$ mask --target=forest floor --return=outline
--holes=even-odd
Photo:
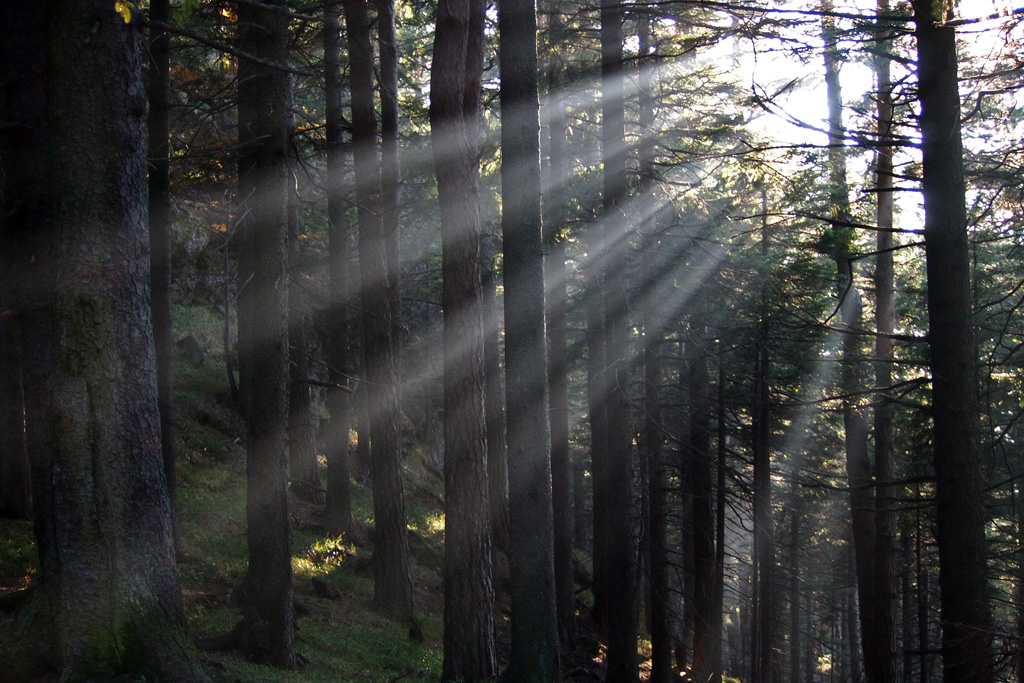
[[[390,683],[439,680],[442,663],[443,610],[442,575],[444,518],[442,508],[443,479],[428,457],[413,451],[406,456],[407,504],[417,616],[424,637],[421,643],[409,639],[407,628],[373,611],[372,547],[326,536],[319,525],[323,505],[294,500],[291,509],[294,588],[301,615],[297,622],[296,646],[308,664],[299,671],[285,671],[249,662],[231,652],[202,653],[212,676],[219,682],[327,682]],[[230,596],[246,571],[245,472],[244,425],[228,397],[227,378],[218,348],[216,312],[202,309],[175,307],[175,339],[192,337],[206,353],[199,356],[179,353],[175,363],[180,528],[185,556],[178,564],[190,630],[196,639],[227,633],[241,617]],[[0,520],[0,620],[10,617],[2,608],[5,599],[30,584],[37,568],[31,522]],[[503,669],[509,655],[507,564],[503,557],[495,581],[498,595],[497,626],[499,662]],[[602,680],[596,640],[585,639],[593,651],[564,658],[566,680]],[[353,513],[367,531],[373,518],[368,473],[357,465],[353,474]]]

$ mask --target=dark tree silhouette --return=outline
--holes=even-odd
[[[241,648],[249,658],[292,669],[299,663],[294,648],[294,623],[287,482],[289,473],[286,430],[288,410],[287,239],[288,219],[288,109],[290,81],[284,68],[287,61],[287,17],[270,7],[239,6],[240,42],[260,63],[242,57],[239,66],[239,137],[243,144],[239,160],[239,188],[242,204],[242,240],[239,255],[240,286],[245,294],[239,301],[239,346],[245,350],[242,367],[248,366],[242,385],[247,424],[247,525],[248,567],[242,586],[243,619],[238,631]]]
[[[913,4],[918,54],[918,95],[921,105],[922,186],[924,195],[926,268],[928,285],[929,340],[932,389],[933,444],[937,502],[937,536],[939,553],[942,632],[943,680],[949,683],[985,683],[994,680],[986,564],[984,500],[980,467],[979,403],[976,370],[977,356],[972,320],[971,255],[968,242],[955,28],[937,23],[945,17],[946,4],[937,0],[915,0]]]
[[[327,342],[328,378],[331,385],[327,397],[329,416],[326,435],[327,481],[325,524],[329,533],[351,535],[355,530],[352,514],[352,501],[349,460],[350,403],[348,394],[350,350],[349,297],[349,257],[352,228],[347,216],[343,184],[344,162],[344,125],[342,103],[344,87],[340,66],[340,37],[339,2],[327,2],[324,9],[325,111],[327,170],[327,214],[329,226],[329,338]]]
[[[502,225],[505,274],[506,382],[508,446],[512,644],[510,664],[503,677],[510,683],[548,683],[558,678],[558,661],[553,558],[553,530],[547,383],[547,356],[544,313],[543,244],[541,211],[537,43],[537,16],[535,0],[504,0],[498,7],[499,28],[502,177]]]
[[[604,265],[604,366],[605,436],[607,467],[607,543],[604,549],[607,587],[608,633],[607,682],[612,683],[630,683],[638,679],[633,518],[631,492],[631,437],[628,390],[629,382],[627,279],[625,237],[627,222],[623,206],[626,200],[626,164],[623,43],[624,7],[618,0],[601,0],[601,85],[603,188],[601,229],[604,234],[604,252],[598,255]]]
[[[156,353],[157,384],[164,469],[171,501],[175,548],[180,557],[183,553],[177,518],[177,452],[173,416],[173,380],[172,357],[173,347],[170,299],[171,277],[171,202],[169,136],[170,108],[170,34],[164,29],[151,27],[148,53],[150,60],[148,84],[149,116],[148,122],[149,196],[149,225],[151,280],[151,302]],[[150,20],[167,24],[170,18],[169,0],[156,0],[150,3]]]

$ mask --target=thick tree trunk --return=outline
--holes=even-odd
[[[607,683],[636,682],[638,675],[636,605],[634,593],[635,549],[632,507],[631,435],[629,405],[628,309],[626,293],[626,217],[622,209],[626,198],[626,153],[624,119],[623,6],[616,0],[601,0],[601,85],[603,182],[601,227],[607,252],[600,255],[604,264],[605,350],[605,392],[608,504],[606,560],[608,609]]]
[[[329,2],[325,4],[324,27],[324,41],[327,162],[327,214],[329,227],[330,313],[330,328],[327,352],[329,389],[327,395],[329,415],[326,434],[327,480],[325,524],[329,534],[351,537],[355,531],[352,509],[349,456],[349,438],[351,415],[348,390],[350,373],[350,322],[349,259],[352,242],[352,227],[348,219],[343,185],[344,163],[344,125],[342,103],[344,88],[340,68],[340,39],[339,2]]]
[[[382,612],[409,622],[415,635],[414,608],[399,437],[400,406],[398,376],[398,329],[397,204],[386,203],[397,198],[397,166],[393,154],[397,152],[397,138],[391,141],[392,125],[388,124],[389,167],[384,175],[377,154],[377,131],[373,92],[374,63],[367,0],[345,0],[345,9],[351,69],[353,135],[358,209],[360,266],[363,309],[364,383],[369,421],[368,429],[375,523],[374,548],[374,606]]]
[[[17,12],[4,13],[25,36],[11,41],[26,49],[25,58],[47,64],[47,108],[35,108],[30,89],[19,113],[45,114],[50,142],[39,150],[52,156],[25,168],[4,165],[7,172],[25,175],[13,184],[26,190],[48,188],[46,195],[21,194],[20,200],[50,199],[48,219],[29,226],[18,220],[6,229],[33,231],[53,239],[54,262],[40,252],[42,263],[53,266],[53,279],[22,280],[43,305],[50,301],[62,334],[45,375],[35,375],[33,354],[46,350],[25,346],[26,380],[39,381],[50,399],[46,411],[52,432],[33,424],[29,432],[30,448],[46,447],[33,462],[40,573],[35,597],[22,611],[12,633],[0,634],[0,652],[6,680],[33,680],[49,669],[62,680],[109,679],[126,674],[159,680],[206,681],[189,645],[174,557],[170,507],[159,444],[160,431],[150,306],[146,221],[145,97],[141,77],[141,51],[137,24],[126,24],[110,4],[97,0],[93,2],[18,3]],[[29,404],[30,424],[44,414],[34,401]],[[36,342],[34,329],[23,341]],[[22,314],[39,316],[38,308]],[[37,287],[52,282],[53,290]]]
[[[499,28],[501,129],[502,228],[505,271],[506,388],[509,464],[509,497],[512,630],[510,665],[503,678],[510,683],[548,683],[558,678],[558,662],[553,549],[553,525],[547,380],[547,344],[545,330],[542,221],[541,208],[537,50],[537,16],[535,0],[503,0],[498,7]]]
[[[149,48],[150,66],[148,84],[149,115],[148,124],[148,143],[149,173],[148,177],[151,284],[151,299],[156,355],[156,372],[164,468],[171,504],[175,550],[179,557],[183,555],[178,519],[176,462],[177,458],[173,418],[173,380],[172,357],[173,345],[170,300],[171,276],[171,198],[169,144],[170,82],[170,33],[151,26]],[[153,0],[150,4],[150,20],[166,23],[170,20],[169,0]]]
[[[914,7],[918,56],[918,90],[921,107],[922,184],[925,210],[925,239],[934,432],[933,440],[938,518],[937,531],[940,568],[943,667],[945,683],[985,683],[994,680],[991,619],[988,596],[985,537],[985,510],[979,446],[979,403],[976,380],[977,355],[972,322],[971,265],[967,230],[955,28],[936,24],[937,13],[944,4],[935,0],[914,0]]]
[[[482,61],[468,61],[471,26],[484,28],[473,13],[485,11],[482,4],[468,0],[441,0],[438,7],[431,73],[431,140],[440,204],[442,239],[444,382],[444,436],[445,456],[444,659],[442,680],[474,682],[488,679],[496,670],[494,614],[494,596],[491,577],[491,521],[488,491],[485,407],[484,326],[481,260],[482,229],[479,209],[478,158],[473,121],[478,114],[477,99],[465,92],[467,87],[479,87],[480,80],[469,72],[482,70]]]
[[[252,190],[243,198],[246,221],[239,226],[244,230],[238,265],[249,296],[239,302],[251,307],[243,317],[240,307],[240,345],[248,349],[248,387],[242,386],[248,424],[247,449],[247,539],[249,563],[244,585],[244,613],[240,635],[242,648],[248,658],[286,668],[296,668],[289,520],[287,435],[288,407],[287,231],[288,227],[288,75],[283,71],[259,63],[244,71],[250,75],[245,94],[253,108],[251,118],[240,116],[240,125],[252,123],[252,144],[240,156],[240,185]],[[285,65],[287,58],[287,18],[269,8],[239,6],[239,20],[244,42],[260,60]]]

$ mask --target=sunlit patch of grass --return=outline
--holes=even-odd
[[[292,563],[293,571],[296,577],[310,578],[318,576],[324,576],[342,565],[347,559],[356,556],[357,550],[351,545],[346,545],[342,537],[315,540],[303,553],[292,557]]]

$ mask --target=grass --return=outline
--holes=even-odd
[[[438,573],[415,565],[419,618],[425,637],[423,643],[409,641],[406,625],[393,622],[370,609],[374,585],[368,563],[369,550],[355,547],[342,538],[327,538],[311,530],[320,508],[306,504],[292,505],[293,582],[297,601],[309,611],[297,621],[296,648],[309,662],[301,671],[288,672],[249,662],[233,654],[217,653],[206,657],[217,676],[229,681],[346,681],[385,682],[397,679],[439,680],[442,660],[441,579]],[[219,358],[210,355],[199,368],[180,363],[176,411],[181,459],[179,466],[179,509],[187,559],[179,565],[190,629],[196,637],[228,632],[240,617],[239,610],[229,603],[229,594],[246,572],[244,450],[241,444],[242,425],[225,402],[226,378]],[[439,513],[427,499],[409,501],[410,525],[440,552]],[[353,481],[354,516],[360,520],[372,519],[372,498],[367,486]],[[320,597],[313,587],[313,578],[327,582],[332,598]]]

